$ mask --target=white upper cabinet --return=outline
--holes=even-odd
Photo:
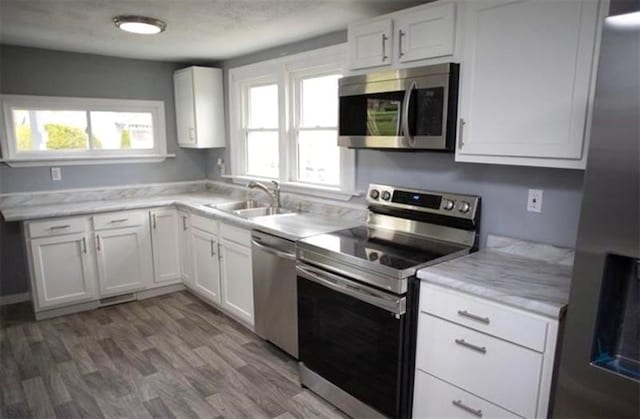
[[[456,3],[450,2],[408,10],[406,13],[400,13],[395,21],[397,41],[397,57],[400,62],[407,62],[453,55],[455,43],[455,29]]]
[[[596,0],[571,0],[555,1],[535,0],[464,1],[463,19],[464,25],[463,53],[461,69],[460,115],[456,161],[574,168],[584,168],[588,133],[588,111],[592,93],[602,13],[601,4]]]
[[[456,13],[457,1],[444,0],[404,10],[373,19],[354,23],[348,26],[348,50],[349,68],[354,70],[386,66],[391,66],[400,68],[437,63],[432,60],[444,57],[440,62],[449,61],[455,61],[454,57],[456,48]]]
[[[180,282],[182,277],[181,270],[181,253],[179,235],[179,223],[177,210],[173,208],[154,210],[150,212],[151,220],[151,231],[153,255],[154,275],[154,285],[158,286],[173,283]]]
[[[221,69],[194,66],[179,70],[174,73],[174,93],[176,113],[177,136],[178,144],[183,147],[194,148],[216,148],[225,147],[225,135],[223,93],[223,77]]]
[[[349,64],[350,68],[355,69],[366,68],[389,65],[391,64],[392,44],[392,18],[383,18],[368,21],[360,22],[349,25],[348,32],[348,50]]]

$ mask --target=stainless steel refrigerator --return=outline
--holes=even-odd
[[[570,297],[560,354],[553,413],[555,418],[640,418],[640,266],[640,13],[616,19],[610,15],[640,10],[640,1],[613,1],[611,13],[604,26],[596,86],[590,148],[584,182],[584,190]]]

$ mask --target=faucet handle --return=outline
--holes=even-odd
[[[274,190],[278,190],[280,186],[278,181],[272,180],[272,182],[274,186]]]

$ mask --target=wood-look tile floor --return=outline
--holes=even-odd
[[[0,313],[0,417],[5,418],[241,418],[344,417],[339,411],[309,391],[299,386],[295,361],[224,315],[184,291],[155,298],[37,322],[33,320],[28,307],[16,305]]]

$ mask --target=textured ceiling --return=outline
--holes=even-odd
[[[414,0],[0,0],[0,43],[135,58],[178,61],[209,60],[227,59],[271,47],[305,39],[347,28],[347,23],[427,2]],[[113,16],[122,14],[138,14],[159,18],[167,22],[167,31],[155,36],[134,35],[118,31],[112,23]]]

